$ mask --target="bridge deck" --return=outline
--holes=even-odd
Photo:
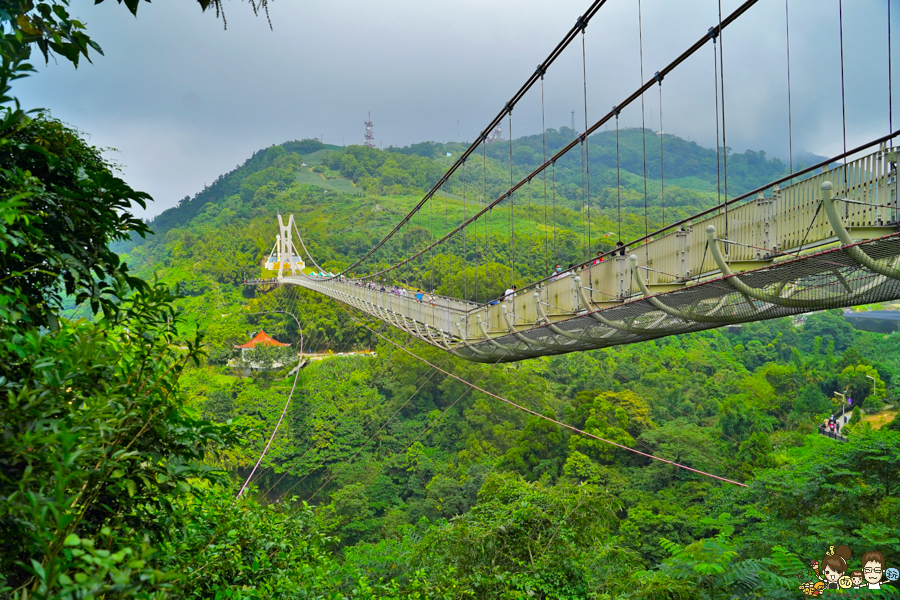
[[[900,272],[895,268],[900,251],[896,182],[891,153],[882,150],[790,185],[727,211],[727,243],[725,212],[699,220],[691,226],[629,249],[631,256],[618,256],[520,291],[515,298],[490,306],[441,297],[430,303],[362,287],[354,282],[297,275],[283,277],[281,283],[309,288],[351,305],[435,345],[471,360],[483,362],[507,361],[634,342],[679,333],[818,310],[900,298]],[[832,202],[830,189],[823,197],[822,185],[830,181],[839,200]]]

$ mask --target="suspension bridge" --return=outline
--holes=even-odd
[[[489,134],[507,117],[511,123],[513,107],[540,81],[542,104],[544,75],[568,45],[584,35],[589,22],[607,1],[597,0],[469,148],[394,229],[363,256],[338,274],[325,274],[308,252],[292,216],[279,219],[279,235],[269,263],[280,285],[305,287],[355,308],[428,343],[469,361],[496,363],[639,342],[660,337],[826,309],[900,299],[900,218],[897,189],[897,155],[891,117],[888,134],[848,151],[846,144],[846,109],[842,92],[844,152],[812,167],[801,169],[737,197],[728,198],[725,106],[722,33],[761,0],[747,0],[726,16],[720,12],[719,22],[650,79],[643,78],[643,47],[641,51],[642,85],[592,125],[585,119],[584,132],[517,182],[512,181],[512,138],[510,134],[510,185],[443,237],[387,268],[359,276],[362,265],[427,207],[446,183],[488,139]],[[591,256],[589,233],[585,261],[565,271],[516,289],[489,303],[432,295],[421,298],[395,294],[376,281],[398,281],[397,270],[455,238],[462,237],[501,202],[510,207],[510,260],[514,262],[512,216],[515,193],[543,175],[572,149],[580,151],[589,170],[589,135],[611,121],[619,128],[619,114],[625,107],[638,102],[644,119],[644,95],[693,55],[710,45],[716,58],[716,128],[725,177],[725,200],[716,206],[653,231],[603,255]],[[293,234],[306,255],[323,275],[306,275]],[[842,2],[837,0],[841,32],[841,90],[844,84]],[[646,145],[644,141],[645,219],[647,223]],[[590,233],[591,196],[588,188],[586,206]],[[890,94],[890,60],[885,80]],[[886,29],[890,40],[890,4]]]

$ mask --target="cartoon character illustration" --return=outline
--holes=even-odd
[[[852,589],[860,589],[863,581],[863,572],[860,570],[854,570],[850,575],[852,582]]]
[[[816,582],[809,582],[801,584],[799,588],[804,594],[804,595],[816,597],[820,596],[825,588],[825,584],[821,580]]]
[[[812,567],[820,581],[826,584],[825,589],[838,589],[841,587],[838,582],[843,577],[847,570],[847,562],[852,554],[850,548],[844,544],[837,546],[830,546],[828,551],[822,562],[822,572],[820,576],[818,569],[819,563],[816,561],[812,561]],[[878,578],[881,576],[881,571],[879,570]]]
[[[862,555],[863,574],[869,589],[881,589],[881,584],[882,574],[884,571],[885,562],[883,554],[877,551],[869,551]]]

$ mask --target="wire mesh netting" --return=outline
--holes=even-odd
[[[402,305],[383,306],[374,295],[375,302],[359,299],[353,284],[339,281],[315,282],[305,278],[289,278],[285,283],[310,288],[357,308],[431,344],[469,360],[488,363],[517,361],[535,357],[608,347],[729,325],[776,318],[818,310],[900,299],[900,279],[880,274],[858,263],[841,247],[752,271],[717,279],[596,311],[583,310],[571,318],[553,323],[539,322],[515,332],[468,344],[459,336],[451,333],[451,327],[437,328],[420,321]],[[900,233],[853,245],[862,250],[885,270],[896,269],[900,253]],[[420,312],[435,311],[440,304],[414,306]],[[740,291],[730,280],[733,276],[748,287]]]

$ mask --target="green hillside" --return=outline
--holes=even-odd
[[[302,517],[318,532],[336,538],[317,547],[339,550],[338,558],[320,560],[329,576],[300,588],[351,595],[352,582],[365,579],[373,597],[438,597],[657,598],[789,598],[800,566],[838,542],[860,549],[876,546],[895,562],[900,552],[888,515],[900,505],[895,478],[880,465],[900,458],[900,436],[895,423],[876,431],[861,424],[847,427],[851,442],[843,444],[816,434],[814,428],[839,407],[832,392],[846,389],[863,409],[873,413],[900,397],[900,359],[896,336],[854,331],[836,311],[813,315],[800,327],[789,319],[750,324],[733,333],[720,330],[497,367],[466,363],[416,342],[409,348],[465,379],[538,412],[627,446],[750,486],[744,489],[586,439],[466,389],[369,334],[333,301],[303,290],[244,290],[238,284],[243,274],[257,275],[275,237],[274,213],[294,214],[311,251],[326,268],[337,270],[365,251],[418,201],[432,174],[446,167],[445,144],[429,156],[425,149],[321,149],[305,141],[307,155],[280,145],[255,154],[253,164],[223,178],[232,186],[194,211],[194,199],[166,213],[164,232],[133,248],[126,258],[146,277],[153,273],[187,295],[176,303],[187,328],[204,334],[207,362],[186,372],[181,381],[189,405],[213,421],[233,420],[248,429],[242,444],[230,448],[223,459],[237,482],[249,473],[279,415],[294,380],[283,372],[245,377],[225,365],[233,349],[260,329],[297,347],[301,337],[293,319],[272,311],[288,308],[299,318],[305,349],[316,351],[376,350],[376,357],[337,357],[313,362],[302,371],[288,416],[262,464],[251,495],[276,506],[292,497],[316,507]],[[543,198],[515,206],[517,246],[532,244],[517,275],[524,280],[544,273],[543,244],[556,233],[558,260],[577,260],[583,250],[582,213],[563,199],[545,228]],[[509,214],[501,206],[480,231],[480,249],[467,257],[484,279],[507,266]],[[475,208],[471,196],[452,186],[435,201],[433,235],[441,236]],[[415,221],[407,246],[390,244],[369,268],[384,266],[432,238],[430,212]],[[451,274],[461,269],[461,245],[450,245],[435,258],[434,280],[440,292],[455,293]],[[692,212],[716,199],[702,175],[684,175],[684,212]],[[396,277],[417,286],[432,280],[430,258]],[[622,236],[643,234],[643,213],[627,207]],[[342,178],[349,157],[384,161]],[[608,211],[594,215],[596,231],[616,229],[615,216]],[[288,522],[240,538],[248,541],[279,533]],[[771,177],[778,164],[771,162],[746,179]],[[628,194],[636,193],[636,174],[627,174]],[[409,340],[393,330],[384,331],[404,346]],[[306,558],[292,564],[299,569],[315,564]]]

